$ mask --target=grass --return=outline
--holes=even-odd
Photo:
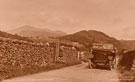
[[[122,69],[120,70],[119,68],[118,73],[119,71],[119,76],[120,82],[135,82],[135,70],[126,70]]]
[[[59,69],[65,67],[74,65],[79,64],[81,63],[79,62],[75,62],[65,63],[61,62],[58,62],[54,63],[48,63],[47,65],[43,66],[33,66],[31,67],[29,66],[22,69],[18,68],[20,67],[6,66],[0,69],[0,80],[8,79],[21,76],[32,74],[41,72],[48,71],[56,69]]]

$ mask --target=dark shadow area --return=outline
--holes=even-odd
[[[93,69],[106,70],[110,70],[109,67],[105,66],[97,66],[95,67],[91,69]],[[84,68],[86,69],[90,69],[88,65]]]
[[[118,69],[120,82],[135,82],[135,70],[133,70],[131,69],[134,63],[133,62],[135,59],[135,51],[129,51],[125,52],[122,52],[120,55],[118,66]]]
[[[94,68],[96,69],[106,70],[110,70],[109,67],[105,66],[99,66],[99,65]]]
[[[132,66],[133,62],[133,61],[135,58],[135,51],[128,51],[128,52],[120,54],[120,59],[119,60],[118,67],[125,67],[124,70],[130,70]]]

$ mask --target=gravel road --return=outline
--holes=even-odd
[[[85,63],[83,63],[81,64],[69,67],[67,67],[60,69],[47,72],[40,73],[26,76],[19,77],[7,80],[1,81],[4,82],[119,82],[118,80],[118,76],[116,72],[113,69],[112,71],[103,69],[89,69],[87,68],[87,64]]]

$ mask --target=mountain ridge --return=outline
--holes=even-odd
[[[30,37],[37,38],[38,37],[39,38],[46,39],[50,37],[56,37],[66,35],[66,33],[61,31],[55,31],[48,29],[39,29],[35,27],[27,25],[20,27],[19,28],[8,31],[8,33],[14,34],[18,34],[18,35],[26,37]]]

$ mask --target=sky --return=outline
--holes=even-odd
[[[101,31],[109,35],[118,39],[125,39],[130,40],[134,39],[135,41],[135,0],[0,0],[0,30],[4,31],[17,28],[23,26],[28,25],[33,26],[37,28],[48,28],[52,30],[59,30],[63,31],[67,33],[74,33],[81,30],[96,30]]]

